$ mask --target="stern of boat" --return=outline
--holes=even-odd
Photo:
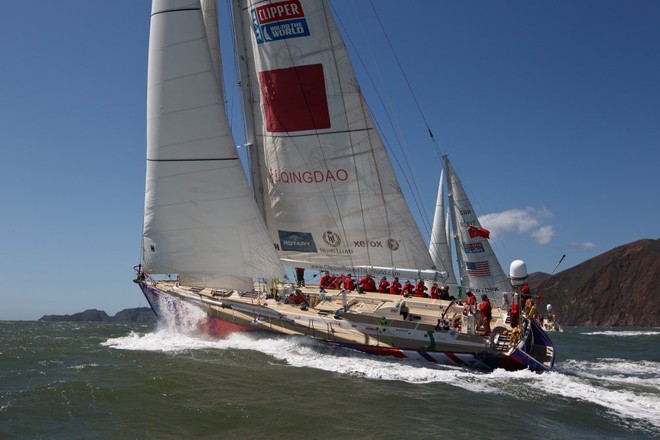
[[[555,353],[554,346],[547,334],[535,320],[531,319],[526,319],[522,324],[522,328],[519,342],[512,348],[509,356],[529,369],[538,372],[547,371],[553,368],[555,360]]]

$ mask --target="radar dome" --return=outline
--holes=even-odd
[[[528,274],[526,264],[523,260],[514,260],[510,266],[510,276],[511,284],[515,286],[523,285],[527,282]]]

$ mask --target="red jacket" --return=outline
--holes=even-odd
[[[425,290],[429,290],[428,289],[425,285],[423,280],[421,280],[416,284],[414,292],[414,296],[419,297],[424,297]]]
[[[378,292],[383,293],[388,293],[390,289],[390,283],[385,279],[384,279],[380,281],[378,289]]]
[[[321,277],[320,282],[320,286],[323,287],[330,287],[331,282],[331,278],[329,274],[325,274]]]
[[[402,287],[401,283],[397,281],[393,281],[390,288],[390,294],[393,294],[398,295],[401,293],[401,289]]]
[[[430,294],[431,298],[435,299],[439,299],[439,292],[440,290],[438,286],[437,285],[433,285],[430,290]]]
[[[355,288],[355,283],[353,279],[351,277],[347,276],[344,279],[344,289],[349,291],[353,291]]]
[[[404,283],[401,293],[402,295],[411,294],[413,293],[413,286],[411,283],[407,282],[408,283]]]
[[[359,280],[358,285],[363,287],[364,291],[368,292],[372,292],[376,291],[376,288],[375,281],[372,277],[367,275],[368,276],[366,276]]]

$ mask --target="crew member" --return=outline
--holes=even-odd
[[[355,282],[352,278],[352,276],[353,275],[349,274],[344,278],[344,289],[350,291],[356,290],[355,289]]]
[[[360,287],[362,287],[363,291],[368,292],[374,292],[376,291],[376,287],[375,280],[370,276],[372,275],[367,274],[366,276],[359,280],[358,285]]]
[[[409,280],[406,280],[402,288],[401,293],[404,297],[412,296],[413,294],[413,287]]]
[[[440,299],[440,288],[438,287],[438,283],[435,281],[434,281],[429,291],[431,299]]]
[[[395,277],[390,287],[390,294],[399,295],[401,294],[402,285],[399,281],[398,277]]]
[[[297,286],[300,287],[304,287],[305,285],[304,275],[305,269],[300,267],[296,267],[295,270],[297,282]]]
[[[326,271],[322,277],[321,275],[320,281],[319,283],[320,287],[327,288],[329,288],[331,283],[331,279],[330,275],[328,271]]]
[[[492,318],[492,310],[490,302],[486,294],[481,295],[482,303],[478,306],[482,316],[483,322],[484,335],[488,336],[491,334],[490,321]]]
[[[414,295],[416,297],[427,297],[426,291],[429,289],[427,287],[422,279],[421,279],[415,284]]]
[[[383,276],[380,281],[379,283],[378,290],[379,293],[389,293],[390,288],[390,284],[385,276]]]

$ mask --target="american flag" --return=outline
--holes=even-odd
[[[486,260],[482,262],[468,262],[466,263],[468,275],[478,277],[485,277],[491,275],[489,264]]]

